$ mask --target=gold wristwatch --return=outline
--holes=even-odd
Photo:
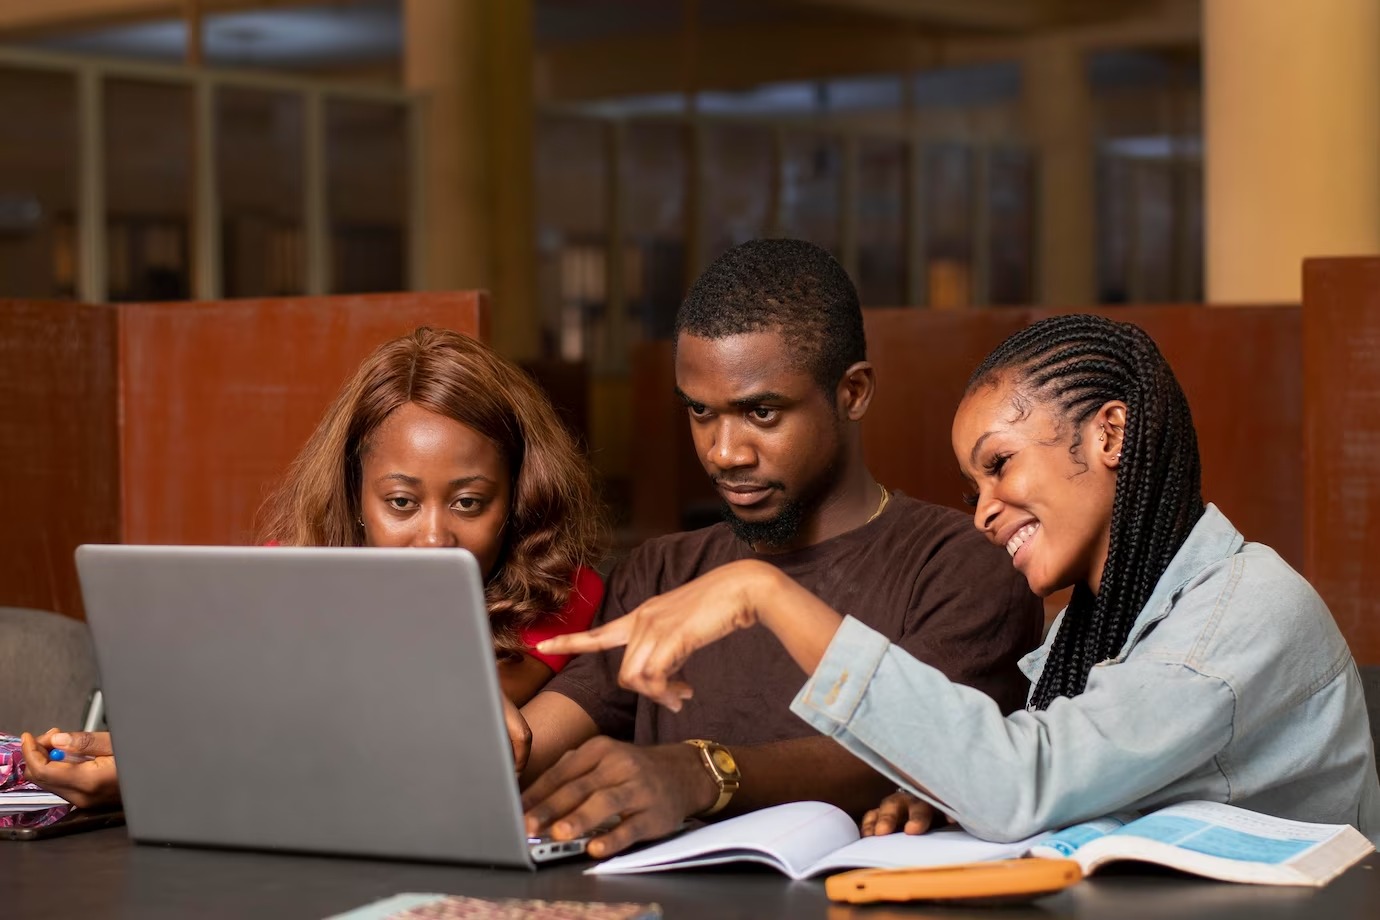
[[[719,789],[719,796],[714,804],[694,817],[707,817],[715,814],[725,808],[740,787],[741,775],[735,760],[730,751],[722,745],[712,741],[701,739],[689,739],[684,742],[698,748],[704,766],[714,779]]]

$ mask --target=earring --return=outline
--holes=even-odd
[[[1105,441],[1106,437],[1105,424],[1099,426],[1099,442]]]

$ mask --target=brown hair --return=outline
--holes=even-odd
[[[421,327],[376,349],[348,381],[289,470],[286,479],[267,502],[261,541],[300,546],[362,546],[366,540],[360,517],[361,457],[373,433],[394,410],[410,402],[474,429],[497,447],[512,476],[511,500],[501,555],[486,587],[486,600],[497,649],[521,649],[520,631],[543,616],[565,608],[578,567],[593,565],[602,553],[604,533],[602,509],[595,495],[590,466],[543,392],[524,372],[478,341],[452,331]]]

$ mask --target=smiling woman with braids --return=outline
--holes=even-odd
[[[1380,789],[1359,674],[1345,642],[1318,594],[1269,547],[1245,541],[1218,509],[1202,502],[1197,441],[1186,398],[1153,341],[1137,326],[1073,314],[1044,320],[1008,338],[973,374],[953,424],[951,441],[960,467],[973,486],[974,526],[1011,554],[1012,563],[1041,597],[1071,585],[1074,593],[1043,646],[1021,662],[1033,686],[1026,709],[1005,717],[989,698],[952,682],[852,619],[845,619],[771,568],[749,561],[725,566],[592,633],[560,637],[541,648],[567,652],[627,645],[619,680],[677,710],[692,694],[676,674],[690,653],[736,630],[761,625],[772,631],[810,678],[793,703],[795,712],[903,787],[863,820],[866,833],[922,832],[936,807],[981,837],[1008,841],[1110,812],[1147,809],[1186,799],[1210,799],[1297,820],[1350,824],[1380,840]]]

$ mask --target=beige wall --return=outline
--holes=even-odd
[[[1204,13],[1207,295],[1210,302],[1299,301],[1303,258],[1380,252],[1380,9],[1374,0],[1205,0]]]

